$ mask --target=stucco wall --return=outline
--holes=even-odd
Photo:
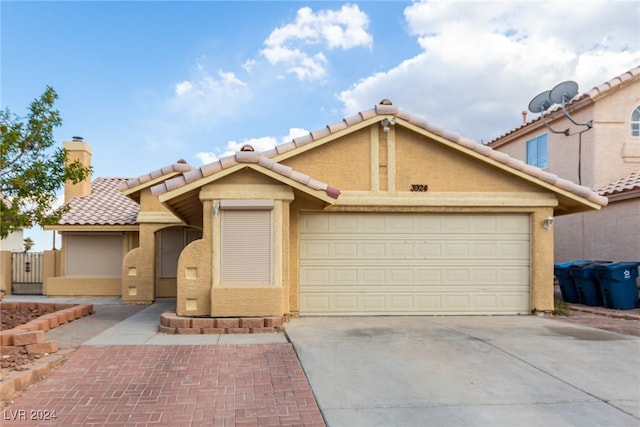
[[[67,159],[69,163],[77,161],[86,166],[91,167],[92,147],[82,140],[64,141],[63,146],[67,153]],[[86,179],[75,184],[69,181],[65,182],[64,194],[65,196],[65,202],[77,197],[82,197],[91,194],[91,176],[88,176]]]
[[[121,278],[84,277],[76,277],[72,278],[62,277],[51,277],[46,281],[47,296],[120,296],[121,292],[122,282]]]
[[[400,128],[396,132],[396,159],[399,166],[397,169],[397,192],[409,192],[412,184],[428,184],[428,192],[503,192],[526,191],[542,191],[537,187],[523,180],[517,179],[512,175],[483,163],[478,160],[407,130]]]
[[[59,277],[62,270],[61,262],[62,258],[62,254],[60,250],[50,250],[48,251],[44,251],[43,256],[43,295],[49,295],[48,284],[50,278]]]
[[[179,315],[200,316],[208,316],[211,312],[212,251],[211,238],[211,233],[207,233],[203,238],[190,243],[181,253],[178,263],[178,281],[176,313]]]
[[[162,205],[156,197],[152,195],[150,189],[145,189],[140,192],[140,212],[161,212],[166,213],[170,212],[166,207]]]
[[[599,142],[595,145],[594,154],[594,184],[593,188],[598,189],[635,171],[640,170],[640,137],[631,137],[629,128],[632,111],[640,105],[640,79],[637,79],[634,83],[620,90],[614,90],[611,95],[598,98],[594,107],[594,139]]]
[[[0,290],[4,290],[7,295],[11,294],[12,277],[11,264],[12,258],[11,251],[6,251],[2,250],[4,251],[0,251]]]
[[[371,165],[370,158],[372,133],[369,127],[347,135],[342,138],[316,148],[308,152],[300,154],[292,158],[282,161],[282,163],[306,174],[317,180],[329,183],[334,187],[346,191],[370,190]]]
[[[611,203],[601,211],[558,217],[555,226],[555,262],[559,263],[582,259],[621,261],[640,261],[640,199],[635,198]]]
[[[148,303],[153,301],[155,297],[155,232],[167,226],[167,224],[140,224],[139,233],[139,247],[132,249],[125,254],[122,264],[122,286],[120,291],[122,296],[123,302],[130,303]]]

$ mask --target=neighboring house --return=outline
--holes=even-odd
[[[11,233],[4,239],[0,239],[0,251],[20,252],[24,251],[24,235],[23,230],[19,230]]]
[[[448,314],[519,314],[553,310],[553,235],[548,228],[550,217],[600,209],[608,201],[594,192],[470,140],[445,131],[396,108],[385,99],[379,105],[261,154],[246,146],[236,154],[196,169],[180,162],[123,184],[119,195],[112,180],[96,181],[70,202],[72,208],[60,225],[52,227],[62,232],[63,274],[49,280],[49,295],[67,292],[120,295],[126,303],[147,303],[160,296],[177,295],[177,314],[189,316],[375,315]],[[80,158],[91,149],[79,141],[64,144],[73,158]],[[91,268],[100,268],[109,281],[99,282]],[[109,267],[96,266],[107,259]]]
[[[640,261],[640,173],[640,67],[636,67],[576,97],[566,105],[567,112],[578,124],[589,123],[592,127],[574,124],[564,114],[561,107],[557,107],[546,113],[544,119],[549,127],[538,117],[487,144],[494,149],[595,190],[610,200],[606,209],[558,218],[554,226],[555,242],[555,261],[559,263],[579,259],[611,260],[616,261]],[[562,134],[568,128],[568,135]]]

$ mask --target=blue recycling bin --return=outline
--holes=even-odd
[[[602,306],[603,304],[602,294],[599,282],[595,272],[595,267],[598,265],[602,265],[611,264],[611,261],[594,261],[587,264],[576,264],[569,267],[569,273],[574,280],[579,299],[579,303],[589,306]]]
[[[573,278],[570,274],[569,269],[572,265],[583,264],[588,264],[592,262],[591,260],[577,260],[569,262],[554,264],[554,274],[558,281],[563,301],[570,303],[580,303],[576,286]]]
[[[603,304],[606,307],[616,309],[635,309],[638,299],[638,290],[636,282],[638,275],[638,269],[640,262],[620,262],[616,263],[599,265],[595,266],[595,274],[597,275],[602,294]]]

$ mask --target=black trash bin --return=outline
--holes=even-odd
[[[636,282],[638,275],[638,269],[640,262],[620,262],[609,264],[597,265],[594,269],[599,281],[602,294],[603,304],[606,307],[616,309],[632,309],[636,307],[638,300],[638,290]]]
[[[563,301],[570,303],[580,303],[579,298],[574,279],[570,276],[569,268],[573,265],[584,264],[588,264],[592,262],[591,260],[577,260],[569,262],[554,264],[554,274],[558,281]]]
[[[594,261],[587,264],[577,264],[569,267],[569,271],[571,276],[574,280],[580,304],[591,306],[603,306],[603,300],[599,282],[595,272],[595,267],[598,265],[602,265],[611,264],[611,261]]]

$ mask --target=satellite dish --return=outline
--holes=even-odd
[[[541,93],[532,99],[528,106],[529,110],[533,113],[541,113],[549,108],[553,103],[550,98],[550,91],[546,91]]]
[[[562,104],[571,100],[577,95],[578,91],[578,84],[573,81],[565,81],[555,86],[549,93],[549,97],[552,102],[556,104]]]

